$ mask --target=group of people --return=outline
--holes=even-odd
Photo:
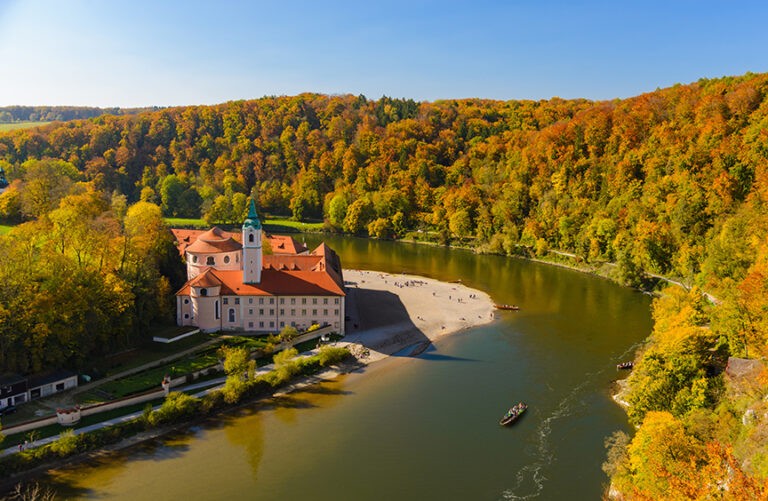
[[[504,417],[504,419],[511,417],[515,417],[517,416],[525,410],[526,406],[524,403],[519,403],[508,411]]]

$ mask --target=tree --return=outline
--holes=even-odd
[[[367,225],[368,234],[373,237],[379,239],[391,239],[393,236],[392,226],[389,219],[383,218],[378,218]]]
[[[471,220],[468,211],[464,210],[459,210],[450,217],[449,226],[451,232],[461,240],[467,237],[472,232]]]
[[[352,233],[359,233],[364,230],[374,215],[373,204],[368,198],[362,198],[354,201],[349,207],[344,222],[344,230]]]
[[[161,186],[160,193],[162,204],[162,211],[164,215],[176,217],[180,212],[180,200],[183,194],[187,189],[186,184],[179,179],[179,177],[174,174],[170,174],[163,179]]]

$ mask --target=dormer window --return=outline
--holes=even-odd
[[[215,261],[214,257],[210,256],[208,257],[207,258],[206,265],[211,266],[215,265]]]
[[[207,296],[207,289],[205,288],[201,288],[200,291],[200,296]]]

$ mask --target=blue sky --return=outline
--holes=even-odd
[[[686,1],[536,2],[441,1],[307,2],[162,1],[0,0],[0,104],[125,106],[207,104],[272,95],[292,95],[303,92],[364,94],[374,99],[382,95],[428,100],[447,98],[540,99],[549,97],[603,99],[627,97],[679,82],[687,83],[700,78],[768,71],[768,3],[690,2]]]

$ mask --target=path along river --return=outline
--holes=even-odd
[[[344,267],[419,274],[445,281],[462,278],[466,285],[488,292],[496,302],[519,304],[521,312],[502,312],[497,322],[447,337],[417,358],[393,357],[352,374],[273,401],[256,404],[246,410],[106,458],[52,473],[43,481],[55,487],[60,498],[91,499],[215,500],[219,499],[308,500],[466,500],[529,499],[552,500],[599,500],[606,479],[600,468],[605,457],[604,438],[614,431],[629,429],[624,413],[610,400],[609,382],[617,376],[615,364],[626,359],[651,330],[650,297],[599,278],[552,266],[496,256],[481,256],[443,248],[341,237],[324,238],[340,254]],[[520,400],[529,403],[529,411],[511,428],[501,428],[497,422],[507,409]],[[308,246],[318,243],[322,236],[306,236]]]

